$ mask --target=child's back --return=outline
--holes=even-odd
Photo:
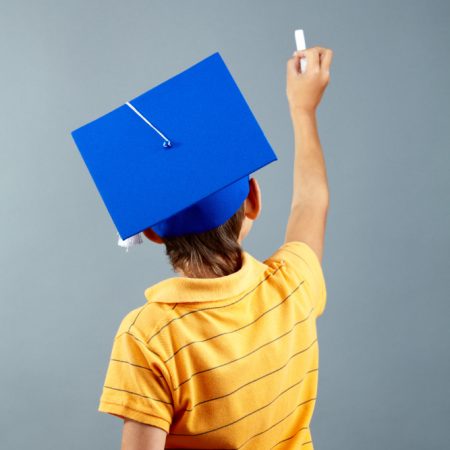
[[[323,312],[326,300],[326,288],[320,262],[312,249],[305,243],[293,241],[285,244],[263,263],[244,251],[242,268],[229,276],[202,279],[177,277],[162,281],[146,290],[147,303],[128,314],[122,322],[116,337],[99,409],[162,428],[168,433],[166,443],[167,448],[273,448],[297,448],[311,441],[309,426],[317,394],[318,366],[318,348],[315,319]]]

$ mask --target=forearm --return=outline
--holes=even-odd
[[[309,207],[314,204],[327,205],[329,195],[326,168],[318,131],[316,115],[314,112],[304,112],[291,109],[291,116],[294,130],[295,152],[293,183],[293,190],[291,208],[296,209],[306,206]]]

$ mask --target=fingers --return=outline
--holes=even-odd
[[[291,70],[296,67],[298,70],[299,61],[302,57],[306,58],[307,64],[306,72],[318,73],[322,69],[327,72],[329,72],[332,60],[333,53],[331,49],[329,49],[322,47],[317,46],[300,51],[294,52],[293,58],[295,61],[291,63]]]
[[[287,63],[287,73],[288,77],[293,76],[297,76],[299,72],[299,58],[295,56],[294,56],[288,60]]]
[[[333,55],[333,51],[330,49],[325,49],[324,53],[322,55],[321,64],[321,68],[328,72],[330,71],[330,67],[332,62]]]
[[[307,71],[309,71],[313,73],[317,73],[320,69],[320,54],[319,47],[315,47],[307,49],[306,49],[305,53],[307,64],[306,72]]]

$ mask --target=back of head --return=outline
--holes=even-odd
[[[180,270],[189,277],[200,278],[208,278],[224,276],[231,274],[240,269],[242,262],[242,249],[238,240],[245,215],[245,201],[235,213],[226,222],[219,226],[206,232],[189,234],[172,237],[164,237],[163,242],[165,246],[167,255],[174,270]]]

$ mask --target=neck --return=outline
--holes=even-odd
[[[235,260],[233,269],[228,273],[218,273],[209,267],[205,265],[198,265],[198,264],[194,267],[188,267],[183,270],[180,268],[176,268],[175,270],[181,277],[194,278],[216,278],[228,275],[235,272],[241,268],[242,264],[242,255]],[[225,259],[221,258],[221,262],[225,263]]]

